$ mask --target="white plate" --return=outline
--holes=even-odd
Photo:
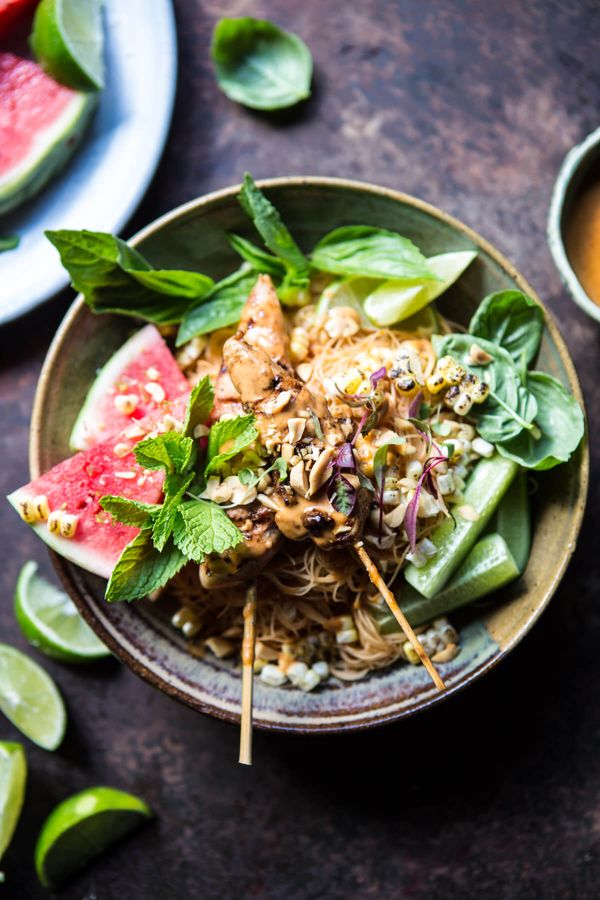
[[[43,235],[44,229],[81,228],[118,233],[130,217],[143,196],[158,163],[170,124],[176,84],[177,52],[175,24],[170,0],[105,0],[105,40],[106,86],[87,136],[66,167],[40,194],[18,209],[0,219],[0,236],[19,235],[20,243],[16,250],[0,253],[0,324],[12,319],[51,297],[66,286],[69,280],[56,251]]]

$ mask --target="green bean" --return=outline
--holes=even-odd
[[[497,454],[488,459],[482,459],[475,467],[465,488],[463,506],[471,507],[477,516],[475,521],[461,515],[460,506],[456,511],[455,519],[446,519],[428,536],[438,551],[420,568],[411,563],[404,570],[406,580],[422,595],[431,598],[441,590],[466,557],[494,513],[519,468],[517,464]]]
[[[520,573],[517,565],[504,538],[497,534],[489,534],[479,540],[444,589],[431,598],[427,598],[420,594],[410,585],[404,585],[397,599],[400,606],[412,626],[416,627],[490,594],[517,578]],[[375,607],[372,614],[382,635],[398,632],[400,628],[394,617],[388,610]]]

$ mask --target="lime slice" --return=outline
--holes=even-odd
[[[54,682],[46,672],[34,661],[18,650],[5,644],[0,644],[0,711],[26,736],[35,743],[47,750],[54,750],[59,746],[64,735],[66,724],[66,712],[62,699]]]
[[[64,880],[73,872],[84,865],[152,815],[151,809],[142,800],[131,794],[108,787],[94,787],[69,797],[54,809],[42,827],[35,849],[35,865],[40,882],[47,887],[54,886]]]
[[[15,593],[15,614],[24,635],[32,645],[47,655],[68,663],[86,662],[109,656],[110,652],[83,620],[68,595],[37,574],[37,563],[30,561],[24,565],[18,578]]]
[[[402,321],[420,310],[440,295],[457,280],[477,255],[475,251],[458,251],[431,257],[427,260],[428,266],[440,280],[433,282],[416,281],[412,284],[390,280],[383,283],[367,296],[364,302],[364,311],[372,322],[379,327],[389,326]]]
[[[104,83],[102,9],[102,0],[41,0],[36,10],[31,38],[31,46],[38,61],[51,76],[70,87],[82,90],[103,89]]]
[[[0,860],[11,840],[23,805],[27,770],[25,753],[22,746],[18,743],[0,742]]]

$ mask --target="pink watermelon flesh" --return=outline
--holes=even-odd
[[[58,83],[44,72],[38,64],[9,52],[0,53],[0,177],[19,163],[31,152],[37,134],[52,124],[77,92]]]
[[[156,327],[148,325],[135,334],[117,351],[100,372],[91,388],[73,429],[70,442],[72,450],[84,450],[92,447],[123,430],[130,423],[141,419],[164,406],[169,401],[187,392],[189,385],[179,368],[176,361]],[[138,399],[134,412],[130,415],[119,412],[115,405],[115,398],[118,394],[135,395]],[[166,400],[157,402],[146,389],[147,384],[157,384],[164,392]],[[160,375],[157,379],[154,370]]]
[[[40,495],[46,495],[51,511],[61,509],[78,517],[76,533],[73,538],[67,539],[50,533],[45,521],[32,526],[39,536],[53,549],[68,560],[97,575],[108,579],[124,547],[139,533],[139,529],[114,522],[111,516],[101,508],[99,501],[103,495],[112,494],[147,503],[156,503],[161,501],[164,476],[162,471],[143,470],[136,462],[133,452],[121,457],[114,452],[117,443],[127,443],[131,448],[154,428],[167,412],[180,422],[184,420],[188,398],[188,394],[164,405],[136,424],[144,434],[134,437],[129,437],[130,423],[124,432],[60,463],[39,478],[20,488],[7,498],[18,511],[19,502]]]

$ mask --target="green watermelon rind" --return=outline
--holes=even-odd
[[[74,452],[87,450],[97,442],[90,443],[90,428],[89,423],[93,423],[95,418],[94,412],[112,388],[117,380],[119,375],[146,350],[151,342],[164,341],[153,324],[149,324],[132,335],[108,360],[98,372],[94,381],[89,389],[73,427],[69,440],[69,447]],[[110,435],[106,434],[101,440],[105,439]]]
[[[39,538],[51,549],[67,560],[92,573],[106,579],[110,578],[115,563],[107,560],[103,553],[82,546],[73,540],[56,535],[49,531],[46,522],[30,525]],[[7,496],[7,499],[19,514],[19,500],[28,498],[32,495],[22,487]]]
[[[35,195],[52,179],[67,162],[76,149],[80,142],[97,104],[97,94],[78,91],[68,103],[57,120],[39,134],[32,150],[20,163],[0,179],[0,215],[7,213]]]

